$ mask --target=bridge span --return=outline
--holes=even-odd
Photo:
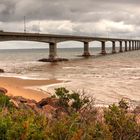
[[[102,42],[101,43],[101,53],[102,55],[106,55],[107,54],[106,49],[106,42],[110,41],[111,43],[112,41],[112,53],[117,53],[116,48],[116,42],[119,42],[119,52],[123,52],[135,50],[140,50],[140,40],[116,38],[112,38],[96,37],[82,36],[64,35],[45,34],[33,33],[29,33],[11,32],[6,32],[0,31],[0,41],[32,41],[48,43],[49,45],[49,54],[48,61],[52,62],[57,61],[62,59],[58,57],[57,52],[57,43],[61,42],[70,41],[76,41],[83,42],[83,54],[81,54],[85,57],[89,57],[91,55],[89,51],[89,42],[96,41]],[[122,43],[126,43],[125,44],[124,50],[123,47]]]

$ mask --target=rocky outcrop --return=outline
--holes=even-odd
[[[67,116],[71,110],[67,111],[64,107],[59,104],[60,102],[60,100],[56,98],[52,97],[45,98],[38,102],[37,102],[34,100],[27,99],[20,96],[14,96],[16,97],[10,96],[10,101],[16,109],[21,110],[29,111],[33,112],[38,115],[38,114],[42,114],[46,116],[47,118],[51,120],[61,118],[64,116]],[[83,120],[97,120],[99,122],[104,123],[104,110],[108,108],[102,107],[96,107],[89,110],[85,109],[80,111],[79,113],[83,115],[81,116],[85,119]],[[135,115],[136,115],[136,119],[135,117],[137,123],[140,124],[140,107],[138,106],[132,111],[127,113],[128,116]],[[3,88],[0,88],[0,89],[2,93],[3,94],[7,93],[7,90]],[[90,114],[92,115],[89,115]]]
[[[38,102],[37,105],[40,109],[41,108],[46,105],[51,105],[53,107],[58,107],[58,102],[59,100],[55,98],[47,97],[49,98],[45,98]]]
[[[136,107],[133,112],[133,113],[138,114],[140,114],[140,106],[136,106]]]
[[[12,98],[12,99],[21,103],[36,103],[34,104],[38,103],[34,100],[27,99],[20,96],[15,96],[10,98]]]
[[[0,73],[4,73],[4,70],[2,69],[0,69]]]
[[[64,108],[60,107],[58,103],[59,103],[59,100],[55,98],[50,98],[52,97],[45,98],[38,102],[37,102],[34,100],[26,99],[20,96],[15,97],[17,96],[13,97],[9,97],[11,98],[10,101],[16,109],[31,110],[36,113],[38,114],[42,114],[46,115],[47,118],[51,119],[56,118],[61,116],[65,116],[63,115],[67,114]]]
[[[12,102],[14,106],[18,109],[31,109],[29,108],[33,109],[32,105],[33,106],[34,105],[35,107],[37,102],[34,100],[26,99],[20,96],[16,96],[12,97],[11,95],[10,99],[11,98],[10,102]]]
[[[0,94],[6,94],[8,92],[7,89],[0,87]]]

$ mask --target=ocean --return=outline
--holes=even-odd
[[[44,90],[48,92],[54,93],[54,89],[58,87],[65,87],[70,90],[74,90],[78,92],[85,92],[89,96],[95,97],[95,103],[99,105],[107,105],[118,102],[121,98],[126,98],[130,100],[136,104],[140,104],[140,51],[134,51],[122,53],[118,53],[113,55],[99,56],[100,48],[96,47],[97,48],[91,48],[90,51],[94,56],[90,58],[85,58],[79,57],[83,52],[83,48],[58,48],[58,57],[68,58],[70,60],[67,62],[60,62],[52,64],[53,63],[46,63],[38,62],[39,59],[48,57],[48,49],[14,49],[0,50],[0,68],[5,70],[5,74],[0,74],[2,76],[18,77],[26,79],[59,79],[64,81],[61,83],[47,86],[35,87],[28,87],[30,88],[34,88],[38,90]],[[107,48],[107,52],[111,52],[111,48]]]

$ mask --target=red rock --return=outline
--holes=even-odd
[[[136,114],[140,114],[140,106],[137,106],[134,110],[133,112]]]
[[[58,105],[58,99],[54,98],[46,98],[42,99],[39,103],[38,101],[37,106],[42,108],[42,107],[46,105],[50,105],[54,107],[57,107]]]
[[[14,101],[16,100],[11,99],[10,102],[17,108],[19,108],[19,106],[18,102]]]
[[[27,103],[27,99],[24,98],[20,96],[15,96],[11,98],[14,99],[12,100],[18,101],[22,103]]]
[[[7,89],[0,87],[0,94],[6,94],[8,92]]]
[[[42,108],[44,112],[49,113],[53,112],[57,109],[55,108],[50,105],[44,105],[46,106],[42,106],[44,107]]]

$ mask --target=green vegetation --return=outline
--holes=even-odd
[[[11,99],[9,97],[4,95],[5,94],[0,93],[0,110],[1,110],[6,107],[6,108],[10,108],[12,105],[12,104],[9,100]]]
[[[85,96],[84,94],[80,95],[75,92],[70,93],[69,91],[64,88],[57,88],[55,94],[52,98],[58,99],[58,108],[65,109],[59,117],[49,118],[43,113],[35,112],[31,109],[16,108],[10,101],[10,98],[5,95],[1,94],[0,95],[0,140],[140,140],[140,124],[136,120],[136,114],[127,111],[129,107],[127,102],[123,100],[120,101],[118,105],[113,104],[107,108],[102,109],[102,114],[99,110],[99,108],[95,108],[93,104],[93,100]]]
[[[55,94],[56,95],[52,96],[59,99],[59,101],[58,105],[63,108],[68,112],[70,113],[72,112],[76,112],[78,111],[84,106],[91,101],[85,96],[83,99],[78,93],[74,92],[70,93],[67,89],[63,88],[59,88],[57,89],[56,90]]]

